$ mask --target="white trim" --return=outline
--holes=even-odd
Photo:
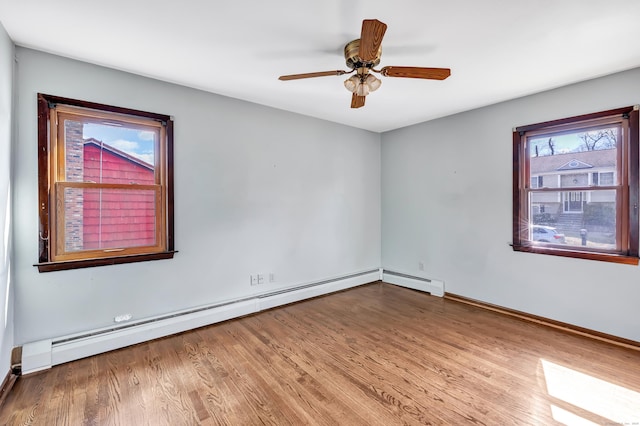
[[[385,270],[383,274],[383,281],[389,283],[429,293],[434,296],[443,297],[444,295],[444,281],[419,277],[393,271]]]
[[[47,369],[52,366],[174,334],[254,313],[275,307],[338,291],[377,281],[381,276],[378,268],[349,275],[301,285],[294,287],[222,304],[201,307],[190,310],[177,312],[128,324],[120,327],[94,330],[83,333],[38,341],[25,344],[22,350],[22,374],[28,374]]]
[[[22,346],[22,374],[37,372],[43,370],[49,369],[52,365],[51,353],[52,341],[50,340],[43,340]]]

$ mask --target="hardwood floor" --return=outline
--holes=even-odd
[[[0,411],[1,425],[257,425],[364,425],[431,424],[464,425],[640,424],[640,351],[618,347],[441,298],[382,283],[368,285],[62,365],[42,373],[20,378]]]

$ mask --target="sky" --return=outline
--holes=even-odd
[[[93,138],[150,164],[154,166],[155,137],[154,132],[117,126],[98,123],[85,123],[83,127],[83,139]]]
[[[551,137],[554,147],[554,154],[563,154],[573,152],[578,152],[585,149],[584,141],[579,137],[586,134],[596,135],[598,131],[589,132],[581,131],[573,133],[552,135]],[[538,137],[533,137],[528,140],[530,153],[529,155],[532,157],[536,156],[535,151],[535,147],[538,146],[538,154],[541,156],[551,155],[551,152],[548,143],[550,136],[542,136]],[[598,143],[596,145],[596,150],[606,148],[605,139],[603,139]],[[603,129],[600,130],[612,130],[615,134],[618,128],[614,127]]]

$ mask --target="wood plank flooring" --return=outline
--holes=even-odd
[[[62,365],[42,373],[20,378],[0,411],[1,425],[320,425],[469,425],[640,424],[640,352],[577,336],[477,308],[384,283],[375,283]]]

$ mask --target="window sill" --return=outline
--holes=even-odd
[[[34,265],[38,267],[39,272],[49,272],[84,268],[120,264],[167,259],[171,259],[177,251],[167,251],[165,252],[144,254],[124,256],[117,256],[105,258],[100,258],[77,260],[70,261],[48,262],[38,263]]]
[[[614,254],[584,251],[566,249],[527,245],[519,245],[513,244],[511,248],[515,251],[552,255],[564,257],[601,261],[632,265],[638,265],[640,259],[637,257],[619,254]]]

